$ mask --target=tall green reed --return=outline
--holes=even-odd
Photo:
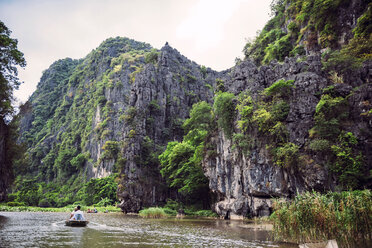
[[[277,240],[296,242],[305,242],[335,239],[344,247],[348,247],[353,246],[358,243],[366,243],[371,242],[372,234],[372,195],[370,190],[359,191],[331,192],[323,195],[316,192],[308,192],[297,195],[291,202],[277,201],[274,204],[274,212],[271,217],[274,225],[274,235]]]

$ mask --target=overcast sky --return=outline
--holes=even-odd
[[[84,57],[104,40],[110,37],[122,36],[149,43],[154,47],[159,49],[168,41],[171,46],[175,48],[191,60],[216,70],[223,70],[232,67],[236,57],[243,57],[242,50],[247,38],[254,38],[257,31],[262,29],[269,18],[271,0],[0,0],[0,18],[12,32],[11,37],[18,39],[18,47],[25,55],[27,67],[19,71],[19,78],[25,83],[14,93],[19,101],[25,102],[35,89],[43,70],[47,69],[53,62],[59,59],[69,57],[76,59]]]

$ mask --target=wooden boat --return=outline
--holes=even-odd
[[[313,243],[307,243],[301,244],[300,243],[299,248],[338,248],[338,245],[336,240],[330,240],[321,242]]]
[[[66,220],[65,223],[66,226],[79,227],[84,227],[90,222],[88,221],[72,220]]]

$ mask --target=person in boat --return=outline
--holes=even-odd
[[[94,208],[93,212],[96,213],[98,212],[96,208],[94,206]]]
[[[70,217],[70,219],[71,221],[74,215],[77,210],[77,208],[76,206],[72,212],[71,211]]]
[[[85,219],[83,213],[80,209],[82,207],[78,206],[76,208],[78,209],[74,212],[74,216],[69,220],[76,220],[85,221]]]

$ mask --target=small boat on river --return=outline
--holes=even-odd
[[[89,222],[90,221],[74,220],[66,220],[65,223],[66,226],[79,227],[85,227]]]

